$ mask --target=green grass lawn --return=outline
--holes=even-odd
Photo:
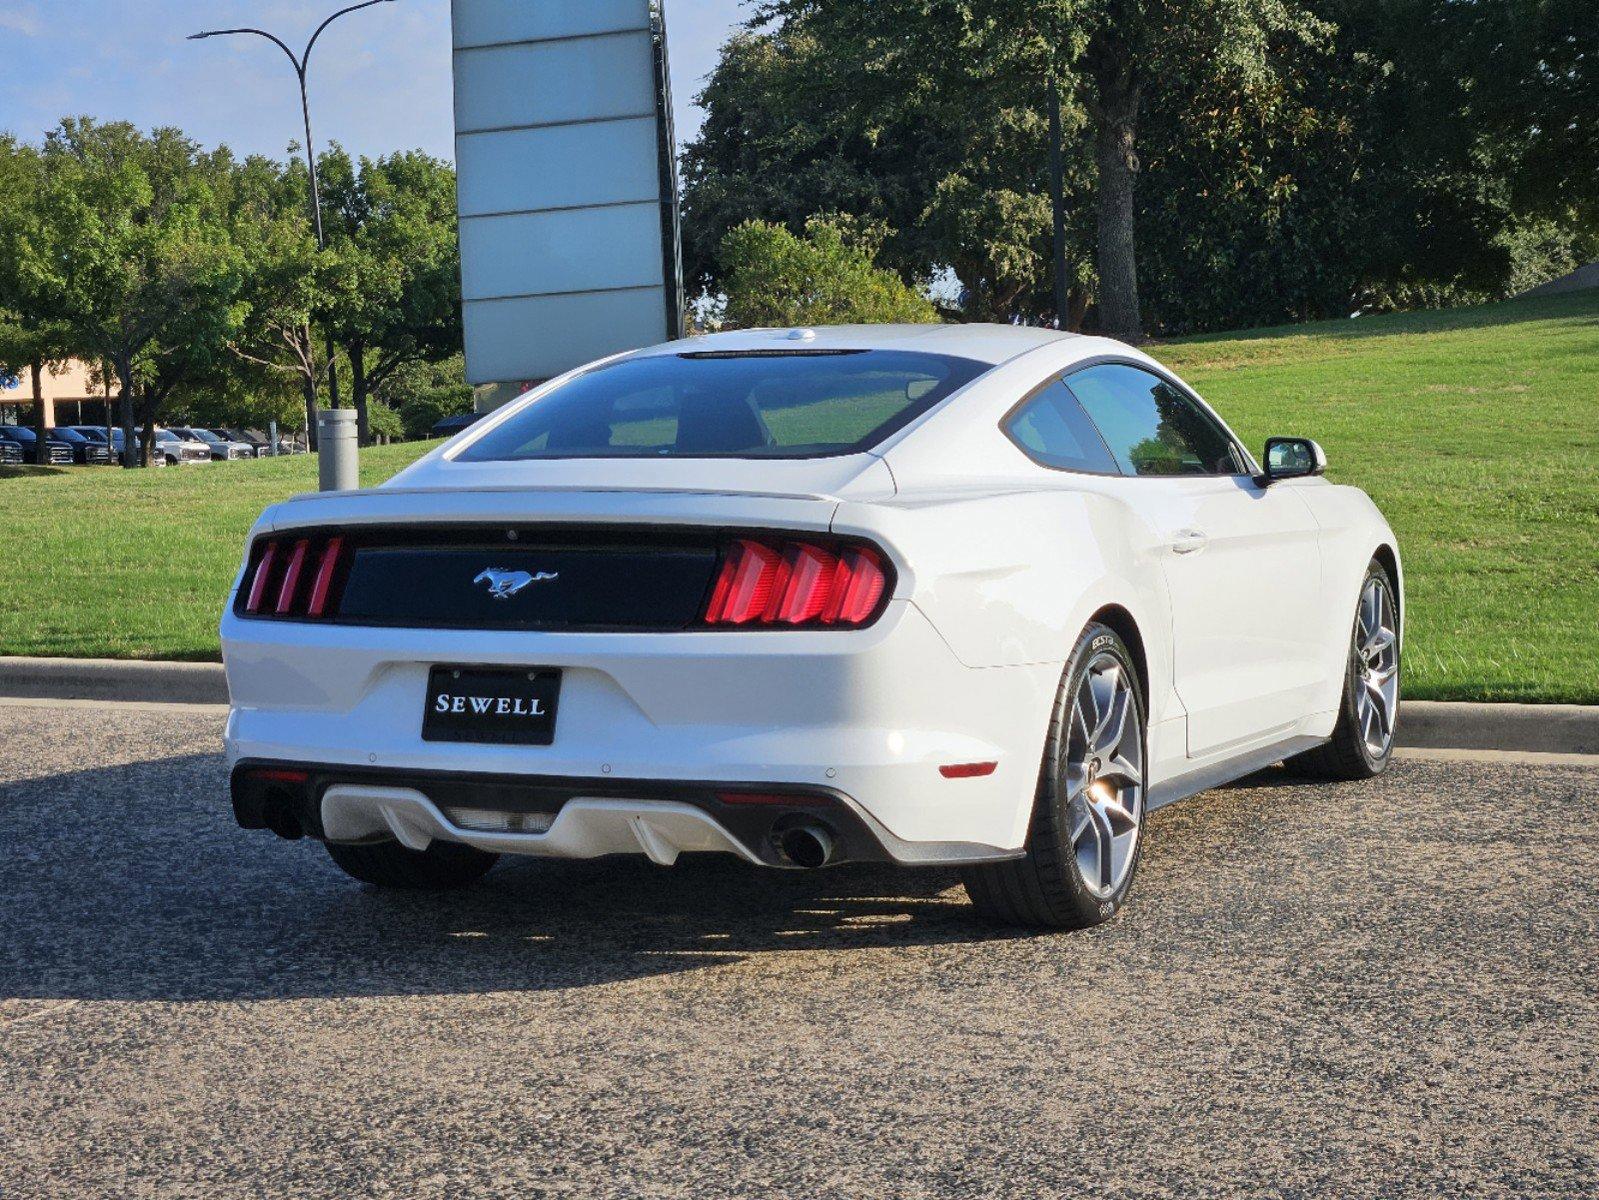
[[[0,468],[0,654],[216,660],[219,656],[217,628],[223,598],[242,557],[245,535],[262,510],[274,501],[317,488],[317,457],[300,456],[132,472],[110,467]],[[362,453],[361,484],[381,483],[438,442],[375,448]]]
[[[1464,310],[1370,318],[1187,340],[1155,347],[1153,352],[1196,385],[1257,451],[1270,434],[1302,434],[1318,438],[1329,452],[1332,478],[1362,486],[1374,496],[1398,531],[1406,561],[1409,610],[1405,691],[1417,698],[1599,702],[1599,291]],[[269,502],[316,486],[315,459],[305,457],[137,473],[110,469],[0,470],[0,654],[215,659],[218,609],[250,523]],[[362,484],[378,483],[429,447],[409,444],[365,453]]]
[[[1408,610],[1404,690],[1415,698],[1599,703],[1599,289],[1581,293],[1459,310],[1368,318],[1189,340],[1152,349],[1213,402],[1257,454],[1269,434],[1314,436],[1328,452],[1331,479],[1361,486],[1377,501],[1398,535],[1405,564]]]

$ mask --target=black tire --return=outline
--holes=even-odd
[[[1290,771],[1306,777],[1337,781],[1355,781],[1374,778],[1386,769],[1392,758],[1393,738],[1381,755],[1373,755],[1361,732],[1356,707],[1356,693],[1360,685],[1360,663],[1356,648],[1359,620],[1358,610],[1352,635],[1338,718],[1332,737],[1327,743],[1288,759],[1285,764]],[[1374,580],[1385,590],[1397,619],[1399,609],[1392,579],[1380,561],[1373,560],[1368,566],[1359,591],[1362,596]],[[1396,646],[1396,667],[1398,663],[1398,650]]]
[[[1147,793],[1147,710],[1134,660],[1119,636],[1107,626],[1092,622],[1080,636],[1068,661],[1052,710],[1024,858],[963,868],[959,875],[978,914],[996,923],[1033,928],[1081,929],[1105,922],[1121,908],[1135,878],[1142,849],[1142,829]],[[1063,781],[1072,700],[1091,662],[1107,652],[1119,661],[1132,690],[1140,755],[1137,806],[1139,834],[1132,850],[1132,860],[1120,885],[1107,897],[1096,896],[1084,882],[1069,834],[1066,788]]]
[[[358,881],[382,888],[437,891],[460,888],[476,882],[498,861],[498,855],[460,844],[435,841],[423,852],[412,851],[394,840],[376,843],[350,844],[326,843],[326,849],[335,864]]]

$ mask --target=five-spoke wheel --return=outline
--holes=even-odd
[[[1079,928],[1104,922],[1117,911],[1133,881],[1140,853],[1146,797],[1146,716],[1138,667],[1125,642],[1107,626],[1091,622],[1074,647],[1055,699],[1024,858],[963,869],[961,877],[975,906],[990,919],[1014,925]]]
[[[1114,654],[1101,651],[1090,660],[1073,695],[1064,777],[1070,842],[1084,886],[1101,900],[1115,895],[1131,868],[1140,835],[1144,772],[1144,748],[1136,694],[1124,666]]]
[[[1398,702],[1398,637],[1392,597],[1383,576],[1369,576],[1363,586],[1355,632],[1355,669],[1358,677],[1355,704],[1359,730],[1372,758],[1385,758],[1392,746]]]
[[[1385,769],[1393,751],[1400,699],[1400,617],[1393,580],[1380,560],[1371,562],[1360,587],[1339,714],[1330,740],[1325,744],[1288,760],[1291,768],[1320,778],[1353,780],[1371,778]]]

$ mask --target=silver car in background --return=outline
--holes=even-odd
[[[159,457],[168,465],[188,465],[198,463],[210,463],[213,459],[211,446],[204,441],[180,436],[176,431],[158,428],[154,434],[153,457]]]
[[[172,427],[172,432],[187,441],[199,442],[207,447],[210,457],[214,461],[222,461],[252,459],[256,457],[255,447],[248,443],[224,438],[208,428],[198,427]]]

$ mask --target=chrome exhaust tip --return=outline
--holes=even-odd
[[[784,859],[795,866],[806,869],[816,869],[826,865],[832,857],[834,849],[833,836],[826,828],[818,824],[811,823],[795,826],[782,831],[779,836],[778,847]]]

